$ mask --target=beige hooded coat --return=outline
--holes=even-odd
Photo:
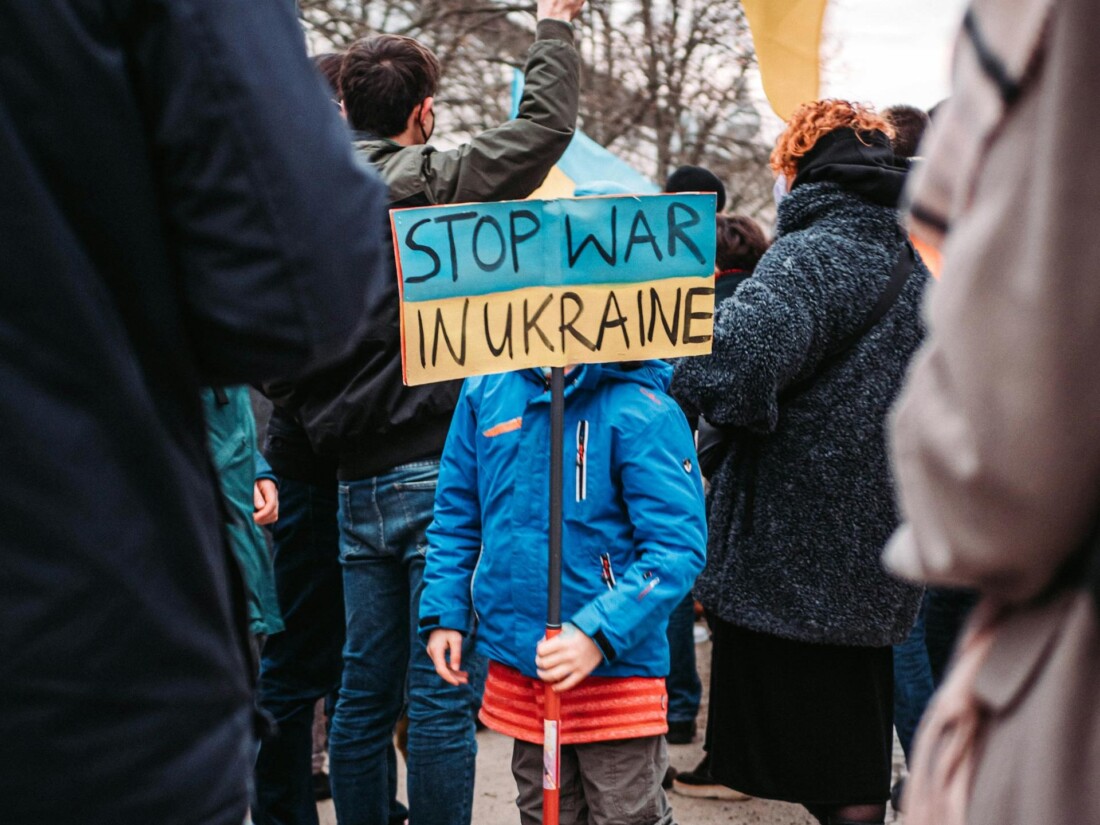
[[[980,716],[967,770],[957,773],[966,789],[961,819],[970,825],[1100,823],[1100,633],[1095,606],[1082,590],[1037,601],[1066,561],[1082,544],[1100,508],[1100,101],[1100,4],[1094,0],[977,0],[971,8],[957,51],[955,89],[924,148],[926,160],[913,183],[913,230],[944,245],[942,282],[931,287],[926,306],[930,335],[915,359],[894,415],[892,452],[905,522],[884,552],[887,566],[902,576],[933,583],[977,587],[1002,615],[963,692]],[[907,801],[915,816],[937,801],[913,795]]]

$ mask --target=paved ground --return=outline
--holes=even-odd
[[[512,739],[489,731],[483,731],[478,736],[479,750],[472,825],[518,825],[519,820],[514,801],[516,791],[510,768]],[[800,806],[764,800],[728,802],[687,798],[670,792],[670,799],[678,825],[816,825],[815,821]],[[701,734],[692,745],[670,746],[670,761],[679,770],[691,770],[702,758],[702,738]],[[699,667],[705,690],[708,683],[710,642],[697,645]],[[331,801],[319,805],[321,825],[337,825]],[[895,776],[902,767],[900,749],[895,741]],[[699,721],[700,732],[705,726],[706,698],[705,694]],[[893,819],[893,811],[888,811],[887,822],[902,824],[904,818]],[[403,774],[398,787],[404,787]]]

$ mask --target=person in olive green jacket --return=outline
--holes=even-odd
[[[390,208],[525,199],[542,184],[573,138],[578,111],[580,62],[570,21],[583,5],[583,0],[539,0],[536,38],[528,54],[523,92],[515,118],[480,133],[454,149],[440,150],[429,143],[436,127],[436,96],[442,69],[433,52],[411,37],[381,34],[355,41],[344,56],[338,78],[342,104],[360,159],[372,166],[389,188]],[[461,381],[405,388],[402,381],[397,282],[392,265],[364,274],[370,286],[365,315],[366,340],[347,358],[307,380],[265,386],[265,393],[275,404],[278,421],[296,420],[316,452],[339,457],[341,479],[363,479],[409,461],[440,456]],[[389,220],[377,229],[389,239]]]
[[[227,512],[226,529],[234,555],[241,569],[247,591],[250,632],[256,637],[266,637],[285,629],[276,596],[271,555],[260,525],[275,522],[278,512],[277,487],[271,469],[256,448],[256,428],[247,387],[207,388],[201,393],[206,420],[209,451],[219,478]]]
[[[369,285],[365,322],[367,337],[349,358],[302,383],[268,392],[282,411],[276,421],[293,420],[305,432],[314,451],[338,458],[340,547],[347,621],[342,683],[329,737],[332,792],[340,825],[388,825],[394,777],[388,758],[392,729],[407,702],[408,716],[407,780],[410,820],[418,825],[468,825],[471,819],[475,762],[474,711],[479,702],[476,655],[462,660],[475,670],[471,685],[451,686],[439,678],[415,632],[424,567],[425,531],[430,523],[440,459],[461,381],[405,388],[402,380],[397,278],[392,266],[363,273]],[[584,0],[538,0],[536,37],[527,57],[524,91],[516,118],[483,132],[455,149],[439,150],[428,143],[436,128],[435,99],[442,68],[432,52],[412,38],[381,34],[354,43],[343,58],[338,86],[359,157],[374,167],[389,188],[391,207],[522,199],[537,190],[573,138],[578,107],[580,61],[571,24]],[[275,641],[261,675],[261,696],[282,685],[276,651],[289,645],[290,633]]]

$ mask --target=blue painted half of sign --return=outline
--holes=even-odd
[[[642,196],[610,196],[574,199],[466,204],[398,210],[392,212],[405,301],[421,301],[480,295],[534,286],[612,285],[672,278],[711,275],[715,264],[715,196],[709,193]]]

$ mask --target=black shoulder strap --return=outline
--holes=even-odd
[[[889,280],[881,293],[875,305],[858,328],[831,349],[818,365],[813,374],[784,389],[779,395],[780,401],[786,401],[802,392],[823,372],[831,366],[879,322],[895,303],[902,290],[916,266],[915,253],[909,240],[904,239]]]
[[[903,243],[889,280],[879,297],[878,301],[864,320],[862,325],[830,352],[828,357],[832,358],[848,350],[876,325],[893,306],[915,268],[915,254],[910,242],[906,239]]]

